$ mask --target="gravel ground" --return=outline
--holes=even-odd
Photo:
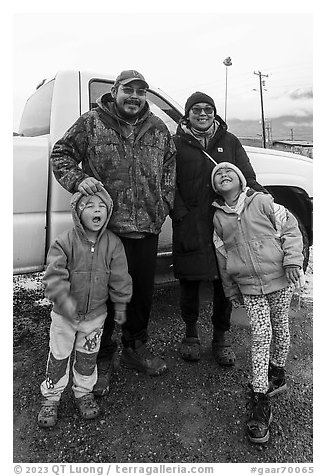
[[[247,320],[237,313],[233,317],[232,333],[237,360],[235,367],[228,369],[218,367],[211,356],[210,289],[207,285],[202,290],[202,306],[199,325],[202,347],[202,357],[199,363],[186,363],[179,357],[178,347],[184,333],[178,310],[178,286],[174,284],[157,287],[155,292],[152,318],[149,331],[151,336],[150,346],[155,353],[165,358],[170,371],[158,378],[152,378],[119,367],[118,360],[110,394],[99,401],[103,414],[96,420],[86,422],[80,419],[75,408],[70,387],[63,395],[57,426],[52,429],[40,429],[36,423],[41,399],[39,385],[43,378],[47,359],[50,305],[44,298],[40,274],[14,277],[14,364],[13,432],[14,436],[13,461],[21,463],[115,463],[313,463],[312,396],[312,263],[307,272],[307,284],[302,296],[300,309],[294,302],[290,312],[292,341],[288,362],[289,392],[273,398],[274,419],[271,425],[271,436],[268,445],[256,445],[249,442],[244,431],[246,415],[247,387],[250,376],[250,334]],[[120,339],[120,331],[116,331],[116,339]]]

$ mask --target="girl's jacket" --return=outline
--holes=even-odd
[[[243,204],[237,212],[228,207],[222,199],[217,199],[213,204],[216,208],[214,216],[214,242],[226,296],[233,297],[240,293],[244,294],[257,295],[270,293],[289,286],[285,273],[285,266],[296,266],[302,268],[303,262],[303,245],[302,236],[295,218],[289,211],[282,206],[274,203],[272,196],[247,188]]]
[[[131,299],[132,291],[132,281],[128,271],[126,256],[122,242],[116,235],[106,228],[112,212],[112,199],[106,191],[96,192],[107,205],[108,213],[107,220],[100,232],[95,244],[89,241],[77,212],[78,202],[82,196],[79,192],[73,195],[71,204],[74,227],[59,235],[49,249],[47,259],[48,265],[44,276],[45,294],[53,303],[53,310],[59,314],[63,314],[60,306],[68,296],[73,298],[77,303],[77,318],[81,320],[94,318],[106,312],[106,303],[109,296],[114,304],[116,310],[123,310]]]
[[[127,236],[133,235],[158,234],[173,204],[175,189],[175,146],[165,123],[150,111],[147,102],[134,129],[118,115],[111,93],[107,93],[97,100],[99,106],[82,115],[53,147],[51,159],[54,174],[59,183],[69,192],[77,192],[79,184],[86,178],[90,176],[100,180],[113,199],[114,207],[109,227],[115,234]]]

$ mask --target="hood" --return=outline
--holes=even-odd
[[[108,116],[112,121],[112,126],[117,125],[117,123],[120,127],[125,124],[130,126],[127,120],[120,116],[116,107],[114,99],[110,93],[104,93],[101,97],[97,99],[98,108]],[[138,124],[144,121],[150,114],[150,110],[147,100],[144,107],[142,110],[138,119]]]
[[[72,215],[74,226],[77,232],[84,238],[88,241],[84,228],[80,220],[80,215],[81,213],[78,206],[82,200],[84,207],[87,202],[87,198],[89,199],[92,195],[86,196],[79,192],[72,195],[71,202],[71,207]],[[106,221],[101,229],[98,237],[100,237],[105,229],[106,229],[112,214],[113,208],[113,202],[108,192],[104,189],[101,191],[96,193],[95,195],[99,196],[103,201],[106,204],[108,212]]]
[[[225,202],[222,196],[218,195],[216,197],[212,204],[215,208],[219,208],[228,213],[237,213],[239,212],[238,207],[238,205],[241,205],[241,211],[243,207],[244,206],[248,206],[248,205],[257,194],[262,194],[262,192],[256,191],[255,190],[248,187],[244,187],[246,188],[239,194],[238,202],[237,206],[233,209],[230,208]]]
[[[228,128],[228,126],[224,120],[218,115],[217,116],[216,114],[215,119],[219,124],[221,128],[222,129],[226,131]]]

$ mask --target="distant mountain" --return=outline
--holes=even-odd
[[[313,116],[310,115],[302,117],[289,115],[265,120],[266,140],[270,138],[273,140],[302,140],[313,141]],[[262,136],[262,128],[260,120],[250,120],[228,119],[227,118],[228,130],[240,138],[248,138],[261,140]]]

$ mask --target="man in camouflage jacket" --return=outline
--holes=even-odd
[[[166,370],[166,363],[161,359],[153,356],[146,347],[148,322],[151,308],[158,241],[158,235],[165,220],[173,205],[175,185],[175,148],[169,132],[162,120],[150,112],[146,97],[147,83],[141,74],[133,70],[124,71],[118,76],[110,93],[105,94],[97,101],[98,107],[81,116],[54,146],[51,157],[54,175],[60,184],[71,193],[78,191],[85,194],[92,194],[104,187],[112,197],[114,206],[112,215],[108,227],[121,238],[124,245],[128,262],[129,272],[133,280],[133,297],[127,309],[127,322],[122,327],[122,338],[123,348],[121,363],[128,368],[133,368],[150,375],[158,375]],[[117,344],[111,340],[114,327],[112,302],[108,301],[108,316],[105,323],[98,360],[98,380],[94,390],[96,395],[105,395],[109,389],[109,382],[113,367],[113,356]]]

